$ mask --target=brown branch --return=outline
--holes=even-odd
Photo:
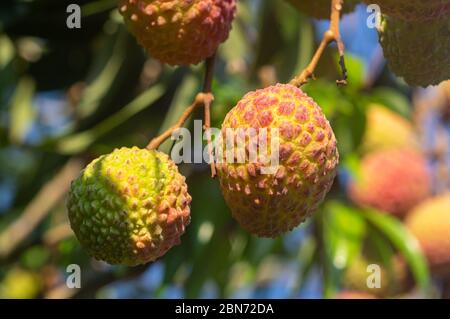
[[[183,126],[186,121],[196,108],[204,104],[205,99],[212,98],[207,96],[211,94],[198,93],[195,98],[194,102],[187,108],[178,120],[175,125],[168,129],[156,138],[152,139],[150,143],[147,145],[147,149],[153,150],[158,148],[166,139],[170,138],[175,131]]]
[[[310,78],[314,79],[314,72],[325,50],[329,44],[336,42],[340,59],[339,62],[342,74],[342,78],[335,82],[339,85],[347,85],[347,71],[345,65],[344,54],[345,48],[341,38],[339,26],[341,13],[344,1],[342,0],[331,0],[331,4],[330,27],[324,34],[320,44],[311,61],[305,69],[300,74],[290,81],[290,84],[299,87],[307,83]]]
[[[213,179],[216,175],[215,161],[213,155],[213,147],[210,129],[211,127],[211,120],[210,111],[211,105],[213,101],[213,97],[211,94],[209,98],[204,100],[204,119],[205,123],[203,127],[206,133],[207,138],[208,150],[209,157],[211,170],[211,176]],[[206,60],[206,67],[204,83],[203,92],[210,94],[211,90],[214,70],[214,67],[216,55],[214,55]]]
[[[205,60],[206,68],[203,86],[203,91],[196,96],[194,101],[185,111],[176,123],[170,128],[154,139],[147,145],[147,149],[151,150],[156,149],[167,139],[171,137],[174,132],[183,126],[186,121],[198,106],[204,106],[204,119],[205,123],[203,127],[206,133],[207,138],[208,150],[211,163],[211,174],[214,178],[216,174],[215,163],[213,157],[213,148],[210,131],[211,123],[210,108],[214,98],[211,92],[216,54]]]
[[[23,242],[48,214],[50,210],[66,193],[70,187],[70,183],[79,173],[83,166],[83,162],[79,159],[70,159],[57,175],[44,186],[25,209],[24,213],[3,232],[0,235],[0,259],[5,259]]]

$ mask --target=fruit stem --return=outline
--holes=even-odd
[[[196,108],[202,106],[204,107],[204,124],[203,128],[205,131],[207,139],[208,148],[211,170],[211,176],[214,178],[216,174],[215,162],[213,156],[213,147],[210,130],[211,124],[211,115],[210,108],[215,96],[211,93],[216,55],[215,54],[204,61],[206,66],[203,88],[203,92],[197,94],[193,103],[189,106],[187,108],[175,124],[156,138],[152,139],[147,146],[147,149],[153,150],[158,148],[166,139],[170,138],[175,131],[184,125],[186,121]]]
[[[290,84],[299,87],[307,83],[310,78],[314,79],[314,72],[322,55],[329,44],[336,42],[340,58],[339,61],[342,73],[342,78],[336,81],[337,85],[347,85],[347,73],[344,56],[345,48],[341,38],[339,25],[340,21],[340,15],[344,4],[344,0],[331,0],[331,4],[330,27],[324,34],[320,44],[311,61],[305,69],[297,76],[288,83]]]
[[[206,67],[204,83],[203,89],[203,93],[210,94],[209,99],[204,100],[204,121],[205,123],[203,128],[206,134],[208,147],[208,153],[210,162],[211,172],[211,176],[213,179],[216,175],[215,163],[213,155],[213,147],[210,129],[211,127],[211,114],[210,110],[213,100],[213,96],[211,95],[212,83],[213,78],[216,55],[215,53],[214,55],[206,60]]]

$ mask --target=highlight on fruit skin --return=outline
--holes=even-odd
[[[236,0],[119,0],[119,11],[123,16],[127,27],[141,45],[149,52],[151,56],[160,61],[172,65],[182,65],[197,64],[214,54],[220,44],[227,39],[236,10]]]
[[[317,19],[330,19],[331,11],[331,0],[286,0],[301,12],[307,15]],[[345,0],[344,3],[342,13],[349,13],[353,11],[358,1],[352,0]]]
[[[381,13],[401,20],[414,22],[423,21],[433,21],[447,18],[450,13],[450,0],[374,0],[363,0],[367,5],[374,4],[380,5]]]
[[[150,262],[165,254],[169,249],[180,242],[180,238],[190,221],[190,207],[191,197],[188,193],[185,177],[180,174],[174,162],[164,153],[134,147],[117,149],[109,154],[101,156],[90,163],[72,183],[67,203],[68,212],[71,226],[81,244],[94,258],[113,264],[133,266]]]
[[[418,206],[409,214],[405,222],[406,226],[417,239],[428,261],[432,274],[438,277],[443,277],[450,278],[450,193],[429,199]]]
[[[406,22],[396,19],[390,17],[384,16],[380,27],[378,31],[381,45],[390,69],[396,75],[403,78],[408,85],[415,86],[419,86],[426,87],[430,85],[437,85],[446,80],[450,79],[450,19],[422,22]]]
[[[236,154],[245,154],[245,161],[230,163],[217,163],[217,171],[223,195],[234,217],[244,229],[255,235],[265,237],[275,237],[293,229],[300,224],[315,211],[330,189],[334,179],[339,158],[336,141],[332,128],[318,105],[297,87],[286,84],[278,84],[267,88],[247,93],[227,115],[222,126],[222,138],[225,142],[231,128],[231,140]],[[249,154],[256,140],[248,138],[241,142],[237,141],[240,133],[236,129],[244,130],[253,129],[261,135],[261,130],[267,129],[267,135],[264,141],[271,146],[271,132],[277,131],[279,136],[279,166],[275,168],[274,174],[263,174],[262,169],[268,165],[264,156],[259,156],[253,161],[249,161]]]
[[[418,137],[411,122],[396,113],[381,105],[376,104],[372,104],[368,106],[367,115],[366,127],[362,142],[361,148],[364,153],[369,153],[375,151],[398,148],[405,149],[407,148],[415,150],[419,149]]]
[[[403,218],[411,209],[429,196],[431,192],[431,178],[427,166],[426,160],[422,154],[408,149],[392,149],[368,154],[362,159],[359,171],[359,176],[354,176],[354,179],[349,183],[348,192],[351,199],[357,204],[364,207],[371,207],[398,217]]]

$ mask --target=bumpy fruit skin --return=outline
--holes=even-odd
[[[134,147],[117,149],[110,154],[101,156],[90,163],[72,183],[67,204],[71,226],[83,247],[95,258],[111,264],[119,264],[133,266],[153,261],[164,254],[174,245],[178,244],[183,233],[190,220],[190,206],[191,198],[187,191],[185,177],[180,174],[175,164],[164,153]]]
[[[416,22],[407,22],[384,16],[379,31],[379,39],[389,66],[392,72],[401,77],[411,86],[420,86],[425,87],[431,85],[436,85],[443,81],[450,79],[450,19],[424,22],[420,23]]]
[[[217,165],[219,179],[224,197],[233,215],[244,229],[255,235],[266,237],[275,237],[296,227],[315,211],[331,187],[335,176],[339,157],[334,134],[320,107],[309,97],[299,89],[291,85],[277,84],[277,85],[248,93],[242,99],[227,115],[222,126],[222,138],[226,141],[227,129],[254,129],[263,137],[261,129],[267,128],[267,139],[262,138],[270,147],[272,130],[278,129],[279,135],[279,166],[275,168],[275,174],[262,174],[261,168],[269,166],[265,161],[263,156],[258,156],[257,160],[248,160],[252,142],[248,137],[244,142],[237,143],[238,132],[234,131],[232,139],[237,154],[246,153],[245,163],[228,163],[224,161]],[[270,150],[266,154],[270,156]]]
[[[321,19],[330,19],[331,9],[331,4],[330,0],[286,0],[290,3],[300,11],[314,18]],[[350,0],[345,0],[342,13],[348,13],[353,11],[358,1]]]
[[[431,191],[431,183],[426,161],[422,155],[417,152],[410,150],[387,150],[371,153],[365,156],[361,163],[359,175],[349,185],[349,194],[352,200],[361,206],[371,207],[394,215],[398,217],[403,217],[416,205],[426,198],[427,198]]]
[[[119,10],[122,15],[129,30],[137,39],[140,45],[144,47],[154,58],[171,65],[181,65],[196,64],[213,55],[220,44],[227,40],[236,9],[236,0],[119,0]]]
[[[438,197],[430,199],[422,203],[413,210],[406,220],[406,226],[418,240],[427,259],[433,275],[450,278],[450,192]]]
[[[381,9],[381,13],[406,21],[416,22],[419,21],[427,21],[443,19],[447,18],[450,13],[450,0],[363,0],[368,4],[378,4]]]
[[[363,137],[362,146],[362,150],[366,153],[389,149],[402,148],[419,149],[417,137],[412,124],[406,119],[383,106],[374,104],[369,106],[367,113],[366,131]]]

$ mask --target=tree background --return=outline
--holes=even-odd
[[[346,87],[337,87],[334,80],[339,77],[338,58],[334,45],[328,48],[316,72],[317,79],[302,87],[322,107],[336,134],[341,157],[340,172],[329,195],[313,218],[287,235],[273,240],[256,238],[243,231],[232,218],[223,200],[217,180],[210,179],[208,164],[182,164],[180,170],[187,178],[192,198],[192,220],[179,246],[154,263],[134,268],[111,266],[92,260],[82,249],[68,226],[65,198],[70,182],[89,161],[120,146],[145,146],[148,140],[172,125],[201,89],[204,71],[202,65],[174,68],[163,65],[147,56],[125,29],[114,0],[78,0],[83,15],[81,29],[67,29],[66,24],[68,0],[3,0],[0,6],[0,296],[4,298],[77,297],[122,298],[238,297],[247,298],[331,298],[345,287],[346,270],[364,250],[380,257],[380,263],[386,267],[399,254],[405,258],[415,283],[407,296],[439,297],[442,282],[431,279],[424,258],[414,239],[399,221],[384,214],[358,208],[347,198],[345,187],[349,175],[358,165],[361,156],[359,148],[365,129],[367,105],[379,103],[410,120],[420,132],[418,139],[429,155],[438,147],[444,154],[439,161],[429,156],[436,194],[449,188],[448,123],[440,110],[450,107],[450,101],[440,98],[449,88],[413,89],[394,76],[387,68],[375,29],[366,28],[367,11],[364,5],[359,5],[354,13],[345,16],[341,21],[349,79]],[[219,49],[213,85],[212,127],[219,127],[225,115],[246,92],[280,82],[287,82],[307,65],[329,22],[314,20],[298,12],[282,0],[241,0],[230,37]],[[82,271],[82,289],[66,288],[66,267],[71,264],[79,264]],[[160,149],[170,152],[171,142],[167,141]],[[193,118],[201,119],[200,110]],[[185,125],[192,128],[192,118]]]

